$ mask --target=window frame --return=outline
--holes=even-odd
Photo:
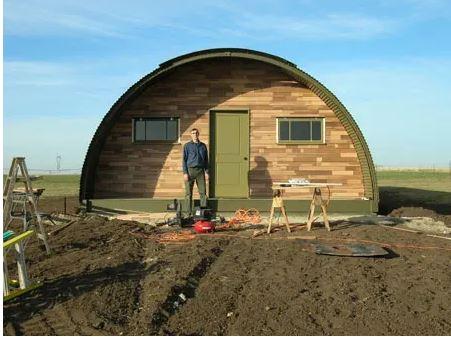
[[[325,117],[276,117],[276,144],[297,144],[312,145],[325,144]],[[302,121],[306,122],[321,121],[321,140],[279,140],[280,132],[280,121]],[[312,124],[310,124],[310,130],[312,134]],[[288,129],[291,130],[291,125]]]
[[[180,117],[178,116],[157,116],[153,117],[133,117],[132,120],[132,133],[131,137],[132,143],[137,144],[150,144],[148,143],[157,144],[181,144],[180,125]],[[135,131],[136,121],[144,121],[151,120],[176,120],[177,122],[177,139],[175,140],[136,140],[135,137]]]

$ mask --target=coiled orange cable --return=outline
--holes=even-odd
[[[239,228],[243,224],[257,224],[261,222],[261,218],[260,214],[258,210],[254,208],[248,209],[237,209],[233,217],[225,224],[216,226],[216,229],[221,230],[232,228]]]

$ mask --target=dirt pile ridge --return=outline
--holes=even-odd
[[[442,221],[447,227],[451,227],[451,215],[447,215],[439,214],[432,210],[419,207],[402,207],[394,210],[390,212],[389,216],[400,217],[426,217],[431,218],[437,221]]]
[[[27,249],[31,276],[45,282],[42,287],[31,293],[7,303],[4,307],[4,335],[170,335],[174,334],[195,335],[251,335],[369,335],[401,334],[424,335],[449,335],[451,331],[451,274],[450,270],[451,244],[446,240],[436,239],[413,233],[395,231],[375,225],[357,224],[342,222],[332,223],[333,231],[329,233],[322,227],[316,227],[312,234],[325,238],[370,240],[407,246],[440,247],[445,250],[401,248],[394,248],[388,258],[359,258],[318,255],[302,250],[303,241],[282,239],[288,235],[284,230],[260,239],[248,239],[220,236],[202,236],[183,244],[164,245],[130,235],[129,231],[137,227],[137,223],[93,217],[89,220],[80,220],[49,239],[54,253],[48,258],[34,239]],[[305,230],[298,230],[289,235],[305,234]],[[243,236],[251,233],[237,232]]]

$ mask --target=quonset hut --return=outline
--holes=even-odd
[[[184,184],[182,174],[182,145],[190,139],[190,130],[194,127],[200,129],[200,139],[209,146],[210,163],[209,206],[219,211],[233,211],[238,208],[255,207],[264,211],[269,210],[272,196],[271,183],[285,181],[291,178],[306,178],[313,182],[342,183],[331,188],[332,202],[329,208],[331,212],[352,212],[365,213],[376,212],[378,208],[378,192],[375,170],[369,149],[362,134],[353,118],[341,102],[321,83],[285,59],[265,53],[244,49],[227,48],[204,50],[180,56],[163,63],[155,70],[138,81],[120,97],[105,116],[94,134],[86,155],[80,182],[80,202],[90,201],[93,206],[115,209],[150,211],[164,211],[167,204],[175,198],[184,199]],[[285,193],[286,206],[289,211],[307,212],[312,192],[309,188]]]

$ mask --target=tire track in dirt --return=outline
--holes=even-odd
[[[236,311],[236,303],[242,295],[242,291],[245,284],[249,281],[248,274],[252,267],[256,259],[251,245],[243,245],[242,242],[235,241],[231,241],[221,255],[211,267],[208,272],[200,281],[196,291],[196,296],[188,300],[184,306],[168,319],[164,326],[163,333],[175,335],[198,335],[227,334],[229,323]]]
[[[160,328],[179,310],[180,310],[185,302],[186,301],[195,297],[197,289],[201,280],[207,273],[211,267],[223,252],[222,248],[216,247],[211,250],[211,255],[202,258],[200,262],[190,271],[186,278],[186,282],[182,285],[176,285],[172,287],[167,298],[160,306],[158,311],[153,316],[151,326],[150,334],[154,335],[160,332]],[[163,327],[163,332],[168,335],[172,333]]]
[[[205,241],[197,240],[181,245],[164,245],[149,241],[145,249],[144,263],[158,263],[159,267],[147,275],[140,283],[142,290],[140,294],[138,308],[130,323],[130,330],[126,333],[136,335],[164,334],[163,329],[168,318],[182,308],[185,302],[179,297],[180,292],[184,294],[186,300],[196,296],[196,290],[200,281],[222,253],[230,241],[222,239]],[[181,304],[176,309],[173,304],[177,301]]]

